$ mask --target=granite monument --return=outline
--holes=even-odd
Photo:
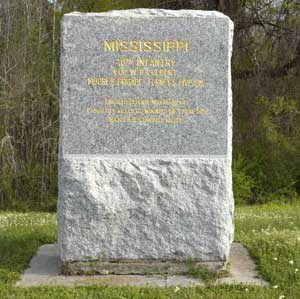
[[[233,25],[229,18],[218,12],[180,10],[137,9],[99,13],[72,13],[64,15],[62,22],[61,55],[60,134],[59,165],[58,240],[61,258],[68,272],[87,272],[91,270],[91,261],[95,261],[92,269],[97,273],[141,273],[148,267],[154,271],[164,271],[160,263],[166,263],[176,272],[176,263],[193,259],[197,263],[216,268],[221,267],[226,262],[233,237],[233,203],[231,167],[232,141],[231,53],[232,47]]]

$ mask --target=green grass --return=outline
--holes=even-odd
[[[19,288],[12,286],[26,267],[39,246],[46,243],[53,243],[56,239],[56,215],[47,213],[28,213],[0,212],[0,299],[26,299],[75,299],[92,299],[97,298],[106,299],[144,299],[165,299],[169,298],[186,299],[200,298],[205,299],[277,299],[281,298],[288,299],[300,299],[300,204],[286,205],[272,205],[236,208],[236,231],[235,240],[246,245],[257,262],[259,272],[270,282],[271,286],[267,288],[248,286],[212,286],[192,288],[166,288],[108,287],[102,286],[67,288],[61,287]]]

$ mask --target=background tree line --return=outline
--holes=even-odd
[[[165,1],[153,0],[110,1],[104,0],[8,0],[0,2],[0,209],[37,210],[55,211],[56,207],[57,193],[58,106],[59,95],[60,20],[63,14],[74,10],[83,12],[142,7],[149,7],[179,9],[200,9],[219,10],[230,16],[235,24],[234,47],[232,65],[233,69],[234,149],[234,189],[236,201],[240,203],[260,203],[272,200],[297,200],[300,193],[300,29],[300,1],[282,0],[222,0],[218,1],[206,0]]]

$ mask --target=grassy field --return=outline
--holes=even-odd
[[[56,215],[45,213],[16,213],[0,212],[0,299],[12,298],[41,299],[47,298],[78,299],[110,298],[123,299],[127,298],[134,299],[148,298],[147,299],[185,298],[220,299],[250,298],[257,299],[300,299],[300,203],[291,205],[271,205],[247,207],[240,207],[236,209],[236,231],[235,240],[242,243],[249,249],[251,254],[256,260],[260,274],[271,283],[271,287],[266,288],[246,286],[221,286],[215,287],[211,286],[192,288],[168,288],[162,289],[158,288],[112,287],[101,286],[69,288],[59,287],[17,288],[13,286],[15,282],[26,267],[39,246],[46,243],[53,243],[56,239]]]

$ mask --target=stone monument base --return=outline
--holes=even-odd
[[[138,275],[153,275],[158,274],[165,275],[181,275],[188,274],[195,270],[204,269],[215,271],[225,270],[226,262],[216,262],[186,261],[172,260],[174,261],[150,260],[129,260],[125,261],[100,261],[78,262],[66,262],[62,264],[61,271],[63,275],[107,275],[111,274],[122,275],[129,275],[133,274]]]
[[[59,253],[57,244],[48,244],[40,247],[37,253],[32,259],[28,269],[21,275],[21,279],[16,282],[16,286],[23,287],[58,286],[67,286],[67,287],[96,285],[123,286],[154,287],[152,286],[165,287],[177,286],[181,287],[204,286],[205,284],[201,278],[191,275],[100,275],[61,275],[62,264]],[[268,282],[259,277],[259,273],[256,270],[256,265],[249,255],[247,249],[240,244],[232,243],[230,252],[228,272],[226,277],[223,275],[214,282],[214,284],[241,284],[263,286],[269,286]]]

